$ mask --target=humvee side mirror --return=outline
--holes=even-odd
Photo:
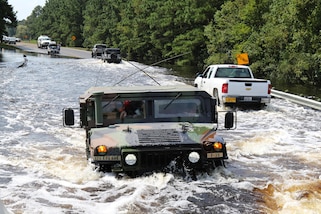
[[[225,115],[225,121],[224,125],[226,129],[230,129],[234,127],[234,116],[233,112],[227,112]]]
[[[69,108],[68,109],[64,109],[64,126],[73,126],[75,124],[74,119],[74,110]]]

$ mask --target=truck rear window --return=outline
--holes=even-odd
[[[215,76],[215,77],[228,78],[251,78],[250,72],[249,69],[245,68],[218,68],[216,73]]]

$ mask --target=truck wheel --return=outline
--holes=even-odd
[[[220,102],[220,101],[217,89],[214,89],[213,93],[213,97],[216,98],[217,102],[217,104],[219,107],[221,103]]]

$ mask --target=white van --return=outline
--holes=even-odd
[[[50,37],[49,37],[45,35],[42,35],[38,37],[37,44],[38,48],[40,48],[47,47],[49,44],[51,40]]]

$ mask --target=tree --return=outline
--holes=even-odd
[[[270,0],[236,0],[234,1],[226,1],[222,6],[220,10],[215,13],[213,21],[207,27],[206,25],[205,34],[209,40],[207,47],[210,56],[206,61],[209,63],[236,63],[236,54],[243,52],[254,51],[255,51],[258,45],[253,46],[253,40],[257,41],[258,37],[257,31],[258,33],[264,24],[263,15],[268,11],[268,7],[270,3]],[[251,59],[255,58],[254,57],[251,52]]]
[[[83,25],[83,31],[82,35],[84,39],[83,47],[92,47],[96,43],[105,43],[109,46],[117,46],[119,42],[119,34],[117,31],[117,25],[120,19],[120,15],[118,1],[114,1],[108,0],[104,1],[96,0],[92,0],[87,2],[86,6],[83,13],[84,20]]]
[[[15,27],[17,24],[17,20],[16,15],[13,11],[13,7],[10,5],[9,5],[7,0],[0,0],[0,34],[1,36],[5,34],[6,34],[6,27]]]
[[[37,37],[41,35],[41,29],[40,31],[41,21],[41,15],[43,11],[43,9],[42,7],[38,5],[33,10],[30,16],[27,17],[26,22],[28,39],[37,39]]]
[[[28,30],[27,26],[22,24],[18,24],[16,32],[16,37],[23,39],[28,39]]]
[[[42,8],[39,6],[34,9],[32,15],[27,18],[27,25],[30,30],[32,35],[37,37],[44,34],[49,36],[53,39],[65,45],[72,46],[81,46],[83,42],[82,34],[83,22],[83,11],[86,0],[51,0],[46,2],[45,6]]]

